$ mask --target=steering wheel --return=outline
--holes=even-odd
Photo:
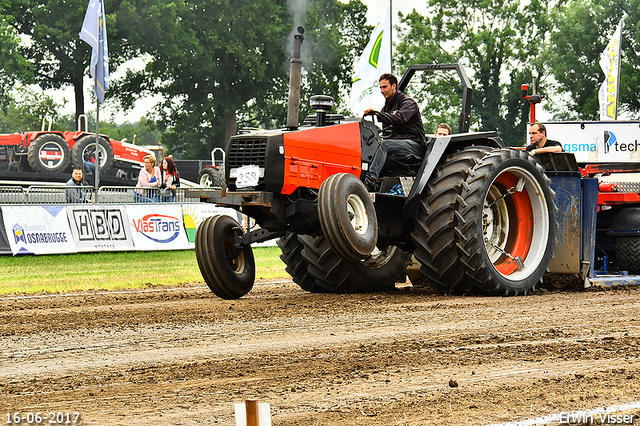
[[[393,132],[393,123],[390,117],[387,113],[376,111],[372,111],[363,116],[363,120],[368,114],[372,117],[372,121],[379,129],[379,134],[382,139],[386,139],[390,137]],[[380,123],[380,127],[376,123],[376,119]]]

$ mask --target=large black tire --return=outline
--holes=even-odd
[[[331,176],[321,184],[318,200],[318,209],[321,226],[324,234],[336,253],[347,260],[354,261],[362,259],[369,255],[376,247],[378,232],[375,208],[366,188],[362,182],[356,176],[346,173],[339,173]]]
[[[61,135],[53,133],[45,133],[37,136],[30,144],[28,150],[28,158],[29,164],[34,171],[39,172],[64,172],[71,162],[71,158],[69,146],[66,140]]]
[[[473,281],[465,278],[456,246],[455,223],[455,211],[463,183],[472,167],[476,164],[478,160],[492,150],[488,147],[469,147],[461,151],[456,152],[447,156],[438,164],[435,172],[429,180],[420,198],[420,207],[411,236],[416,245],[415,257],[421,264],[420,271],[430,286],[441,294],[467,294],[473,289]]]
[[[96,140],[95,135],[84,135],[75,142],[71,151],[71,154],[74,167],[80,167],[85,173],[86,171],[84,166],[85,158],[85,154],[88,149],[94,149]],[[101,173],[109,170],[113,165],[114,155],[113,150],[108,140],[102,137],[98,139],[98,158],[100,158],[100,163]]]
[[[303,258],[301,253],[303,246],[298,237],[298,234],[289,232],[283,237],[276,240],[277,245],[279,246],[282,252],[280,258],[286,265],[285,270],[292,278],[294,282],[300,286],[303,290],[315,293],[327,292],[322,286],[318,285],[314,277],[307,272],[308,264]]]
[[[208,218],[199,225],[196,234],[196,242],[195,246],[197,263],[205,281],[212,292],[224,299],[237,299],[248,293],[252,289],[255,279],[255,261],[251,245],[246,245],[239,249],[233,248],[234,231],[241,227],[236,220],[226,215],[217,215]]]
[[[308,264],[307,271],[326,292],[337,293],[357,293],[383,291],[395,288],[395,283],[404,279],[406,268],[411,255],[395,247],[390,247],[383,251],[376,250],[364,260],[348,261],[337,255],[325,237],[313,237],[305,235],[299,235],[299,240],[303,243],[302,257]]]
[[[640,274],[640,237],[636,236],[617,236],[615,245],[616,265],[620,271],[627,271],[629,274],[636,275]]]
[[[511,149],[495,150],[483,157],[470,172],[463,185],[460,204],[456,213],[458,220],[456,232],[459,239],[458,246],[462,262],[468,275],[484,294],[505,296],[524,295],[541,283],[551,257],[555,238],[556,218],[555,194],[551,188],[549,178],[545,176],[543,167],[526,151]]]
[[[226,188],[224,164],[218,169],[211,167],[205,167],[200,171],[198,179],[199,185],[203,187]]]

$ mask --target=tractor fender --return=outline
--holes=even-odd
[[[640,235],[640,208],[634,208],[628,207],[622,209],[616,216],[612,223],[610,230],[610,235],[617,236]]]
[[[455,134],[448,136],[434,137],[428,138],[426,152],[422,162],[406,200],[403,210],[403,218],[408,219],[415,218],[418,212],[420,194],[422,193],[429,179],[434,172],[438,164],[447,153],[457,151],[469,146],[487,146],[498,149],[506,147],[495,132],[475,132],[473,133],[467,133]]]

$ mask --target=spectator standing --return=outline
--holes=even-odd
[[[160,168],[156,166],[156,158],[152,155],[146,155],[144,158],[144,167],[140,172],[136,188],[150,188],[148,189],[135,191],[135,202],[155,202],[159,201],[159,197],[157,191],[161,184],[161,175]]]
[[[72,176],[66,183],[66,187],[69,187],[65,190],[66,194],[66,199],[68,203],[86,203],[93,202],[93,200],[87,200],[86,195],[85,189],[82,188],[82,182],[83,172],[81,168],[77,167],[72,171]]]
[[[171,157],[167,157],[162,161],[161,180],[160,191],[161,201],[166,202],[173,202],[175,199],[175,194],[176,188],[180,186],[179,175],[174,161]]]

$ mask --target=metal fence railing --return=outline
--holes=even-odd
[[[32,185],[26,188],[15,186],[0,186],[0,205],[59,205],[85,203],[116,204],[161,203],[198,203],[199,199],[185,198],[186,189],[199,189],[197,188],[177,188],[173,197],[162,197],[159,189],[113,186],[103,186],[96,192],[93,186],[76,186],[78,187]]]

